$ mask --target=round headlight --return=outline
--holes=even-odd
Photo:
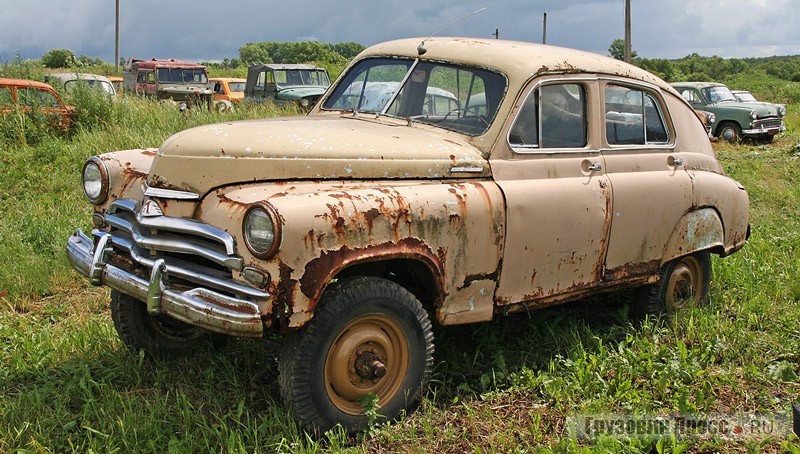
[[[707,117],[707,121],[709,124],[713,124],[714,123],[716,118],[714,113],[708,113]]]
[[[785,116],[786,112],[786,106],[784,105],[780,105],[778,111],[779,109],[779,115],[781,116]]]
[[[757,119],[757,114],[756,110],[751,110],[750,112],[750,116],[753,120]]]
[[[104,202],[108,196],[109,186],[109,173],[104,163],[99,158],[95,156],[86,161],[83,167],[82,171],[83,189],[85,197],[93,204],[100,204]]]
[[[279,243],[279,225],[275,222],[271,207],[263,206],[259,205],[250,209],[244,218],[243,229],[246,245],[250,251],[254,255],[259,258],[267,258],[273,255],[277,250]]]

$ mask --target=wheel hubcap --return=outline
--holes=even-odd
[[[703,283],[704,279],[702,267],[699,261],[693,257],[685,257],[674,268],[669,278],[666,296],[666,303],[668,310],[673,311],[680,310],[693,303],[703,294]]]
[[[364,409],[359,400],[373,392],[378,398],[379,402],[384,403],[390,400],[399,392],[408,369],[409,355],[408,342],[400,326],[390,318],[379,314],[358,317],[344,327],[333,341],[326,357],[324,368],[324,376],[327,395],[331,401],[339,410],[352,415],[363,414]]]

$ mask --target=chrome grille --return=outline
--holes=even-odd
[[[753,127],[770,129],[771,128],[780,128],[782,120],[778,118],[767,118],[765,119],[759,119],[753,122]]]
[[[232,281],[232,270],[242,270],[244,260],[235,253],[235,240],[228,232],[194,220],[162,216],[143,216],[139,200],[120,199],[113,202],[104,216],[115,249],[125,252],[135,262],[144,267],[152,268],[154,261],[159,258],[165,260],[171,276],[199,284],[230,291],[234,286],[238,294],[247,294],[251,292]]]

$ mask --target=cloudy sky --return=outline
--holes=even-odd
[[[194,0],[190,1],[121,0],[120,57],[153,58],[175,58],[192,61],[213,61],[237,57],[239,48],[248,42],[281,41],[357,42],[366,45],[397,38],[429,35],[458,18],[485,7],[484,11],[470,16],[443,31],[441,35],[479,37],[491,37],[497,28],[502,39],[542,42],[543,13],[547,11],[547,43],[606,54],[611,41],[624,36],[624,0],[319,0],[315,1],[231,0]],[[695,52],[703,56],[746,57],[800,54],[800,0],[632,0],[632,45],[639,56],[651,58],[679,58]],[[38,59],[49,49],[60,48],[113,62],[115,34],[115,0],[0,0],[0,61],[10,61],[18,55],[24,59]]]

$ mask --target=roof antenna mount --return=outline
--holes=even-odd
[[[442,31],[455,24],[471,16],[481,12],[487,9],[487,7],[484,7],[477,10],[467,14],[441,28],[423,40],[422,41],[417,48],[418,54],[420,56],[426,53],[428,51],[424,46],[426,41],[435,36]]]

